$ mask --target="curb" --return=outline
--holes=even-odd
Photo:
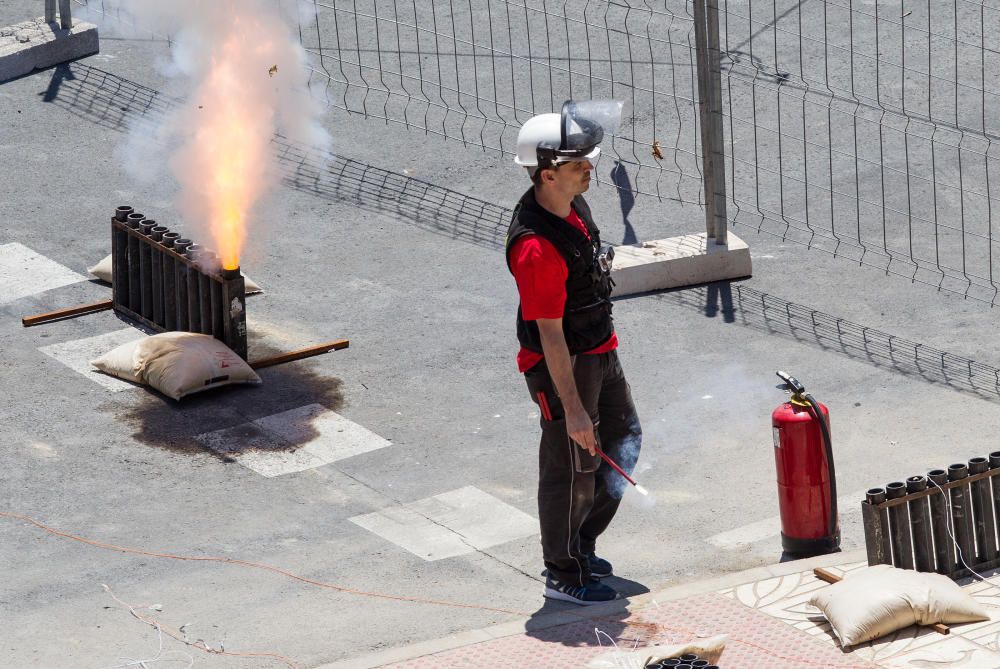
[[[657,601],[667,602],[725,589],[746,583],[806,571],[818,567],[827,567],[866,561],[868,557],[864,549],[820,556],[759,567],[683,584],[602,605],[586,607],[571,615],[566,613],[553,613],[532,618],[532,630],[545,629],[579,621],[591,617],[597,618],[621,611],[637,611]],[[462,632],[435,639],[321,665],[313,669],[372,669],[474,644],[524,633],[526,618],[484,628]]]

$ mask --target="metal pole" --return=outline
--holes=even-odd
[[[716,244],[727,245],[727,222],[725,165],[722,102],[721,71],[721,60],[718,0],[708,0],[707,25],[709,72],[709,113],[711,126],[712,190],[714,197],[714,227]]]
[[[46,23],[54,23],[56,20],[56,0],[45,0],[45,19]]]
[[[698,102],[702,166],[707,238],[715,238],[715,201],[712,181],[714,174],[710,148],[712,144],[710,132],[711,127],[709,103],[710,75],[706,13],[706,0],[693,0],[694,28],[696,48],[696,63],[698,86]]]
[[[73,26],[71,11],[71,0],[59,0],[60,25],[63,30],[70,30]]]
[[[699,97],[699,114],[706,217],[706,232],[708,237],[723,245],[727,244],[726,192],[721,80],[721,57],[719,31],[718,5],[717,0],[694,0],[694,16]]]

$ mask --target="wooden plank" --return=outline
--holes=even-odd
[[[814,568],[813,572],[816,577],[828,583],[833,584],[840,582],[842,578],[823,568]],[[948,626],[941,623],[935,623],[928,626],[938,633],[945,635],[950,634],[950,629]]]
[[[66,308],[32,316],[27,316],[22,318],[22,323],[23,327],[29,327],[67,318],[88,314],[111,309],[113,305],[113,300],[102,300],[102,301],[79,306]]]
[[[341,339],[317,345],[295,350],[287,353],[255,361],[249,365],[254,369],[259,369],[288,362],[318,355],[334,350],[340,350],[349,347],[349,340]]]

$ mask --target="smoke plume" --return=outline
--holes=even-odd
[[[309,94],[306,55],[291,27],[295,18],[283,14],[274,0],[170,0],[122,0],[120,10],[132,15],[136,26],[154,26],[157,32],[170,35],[173,40],[165,72],[179,82],[182,102],[154,132],[156,143],[169,151],[168,165],[180,188],[175,206],[194,234],[209,233],[225,267],[237,267],[248,227],[252,225],[254,209],[279,180],[272,138],[277,133],[319,149],[327,149],[330,139],[318,122],[321,106]]]

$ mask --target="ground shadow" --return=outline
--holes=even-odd
[[[184,453],[211,453],[225,461],[232,461],[234,456],[250,450],[292,451],[319,436],[315,428],[297,423],[294,433],[282,433],[279,439],[267,438],[249,422],[313,404],[332,411],[338,411],[344,404],[342,380],[316,372],[316,360],[305,359],[260,370],[261,386],[233,385],[202,392],[175,401],[148,387],[128,396],[125,409],[119,401],[107,404],[101,408],[114,413],[116,419],[132,426],[134,439],[147,445]],[[226,441],[225,448],[217,451],[209,448],[195,437],[207,433],[236,427],[236,433]],[[250,361],[285,352],[276,350],[264,344],[251,342]],[[246,439],[240,438],[244,431]]]
[[[721,300],[723,322],[738,324],[840,354],[876,367],[954,389],[967,394],[994,401],[1000,399],[1000,368],[988,365],[816,310],[734,282],[720,282],[694,287],[644,294],[651,297],[680,305],[703,313],[708,317],[715,317],[720,312],[717,303]]]
[[[638,240],[634,229],[628,217],[635,203],[635,194],[625,166],[622,162],[616,161],[610,173],[610,177],[617,190],[619,198],[625,232],[621,244],[626,245],[637,244]]]
[[[612,639],[617,643],[623,642],[631,646],[637,637],[649,639],[653,634],[648,623],[627,620],[631,614],[627,609],[628,597],[648,593],[649,589],[641,583],[615,576],[601,579],[620,593],[621,599],[594,607],[596,610],[568,602],[546,599],[541,608],[534,612],[525,624],[526,635],[547,642],[573,646],[611,646]]]

